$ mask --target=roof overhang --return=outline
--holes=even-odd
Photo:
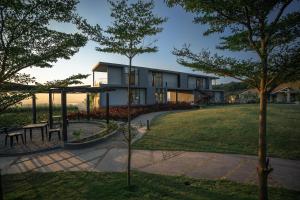
[[[107,72],[107,66],[109,66],[105,63],[102,63],[100,62],[95,65],[94,66],[92,70],[94,73],[94,71],[99,72]]]
[[[181,73],[186,74],[189,76],[191,76],[201,78],[219,79],[218,77],[205,75],[189,73],[185,72],[178,71],[174,71],[165,69],[161,69],[148,67],[134,66],[131,67],[136,68],[145,68],[151,71],[163,72],[168,73],[179,74]],[[115,63],[101,62],[97,63],[92,69],[93,72],[107,72],[108,65],[109,66],[114,67],[118,67],[122,68],[124,67],[128,67],[128,65]]]

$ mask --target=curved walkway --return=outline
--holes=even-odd
[[[257,162],[257,157],[244,155],[212,153],[197,152],[167,151],[133,150],[132,161],[132,165],[134,170],[167,175],[182,175],[195,178],[214,179],[226,179],[243,183],[256,184],[257,180],[256,168]],[[88,171],[111,172],[121,172],[126,171],[127,151],[121,144],[125,144],[118,135],[116,140],[90,148],[78,150],[56,150],[51,152],[36,154],[28,156],[0,158],[0,166],[2,169],[2,173],[16,173],[30,171],[48,172],[55,171],[79,171],[84,170]],[[276,158],[271,158],[271,164],[274,169],[269,178],[270,185],[277,187],[282,187],[300,191],[300,161],[296,161]],[[143,122],[148,119],[152,119],[157,116],[163,114],[163,111],[156,114],[152,113],[141,116],[135,119],[133,124],[137,126],[139,130],[145,129]]]

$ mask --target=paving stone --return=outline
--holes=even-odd
[[[99,171],[105,171],[120,172],[125,171],[127,164],[127,150],[125,149],[111,149],[105,156],[102,160],[97,166],[96,169]]]

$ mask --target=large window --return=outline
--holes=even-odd
[[[196,88],[199,89],[204,89],[204,80],[206,79],[201,78],[197,78],[196,81]]]
[[[138,85],[138,80],[139,76],[138,73],[138,69],[134,68],[131,68],[131,74],[130,85]],[[128,82],[129,76],[128,77],[129,72],[129,68],[127,67],[126,67],[124,69],[124,76],[125,84],[128,84],[129,80]]]
[[[152,72],[152,86],[155,87],[161,87],[163,86],[163,82],[162,73],[158,72]]]
[[[141,105],[145,104],[145,89],[132,89],[131,92],[131,100],[132,104],[137,105]]]
[[[159,103],[164,103],[165,101],[165,93],[164,89],[156,89],[155,94],[155,102],[161,104]]]

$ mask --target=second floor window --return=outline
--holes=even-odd
[[[204,89],[204,79],[200,78],[199,78],[197,79],[196,80],[196,88],[199,89]]]
[[[162,73],[158,72],[152,72],[152,86],[155,87],[163,87]]]
[[[135,68],[131,68],[131,72],[130,85],[138,85],[138,70]],[[124,79],[126,84],[128,84],[129,80],[129,75],[128,77],[129,72],[129,68],[127,67],[125,68],[124,69]]]

